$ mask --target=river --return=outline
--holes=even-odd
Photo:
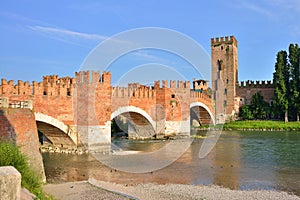
[[[168,166],[160,170],[148,173],[128,173],[112,169],[106,166],[100,162],[91,155],[80,155],[47,153],[43,153],[44,163],[47,181],[51,183],[56,183],[85,180],[91,177],[105,181],[128,184],[132,184],[150,182],[162,184],[173,183],[198,185],[199,184],[209,185],[214,184],[233,189],[247,190],[252,189],[280,190],[290,192],[300,196],[300,132],[267,132],[245,131],[223,131],[216,145],[209,155],[203,159],[199,159],[199,150],[203,142],[204,138],[195,139],[187,150],[179,159]],[[120,139],[112,141],[114,144],[125,150],[146,152],[159,149],[169,142],[160,140],[140,141]]]

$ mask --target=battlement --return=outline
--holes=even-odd
[[[225,36],[227,37],[223,37],[211,38],[211,46],[218,46],[222,44],[234,44],[236,47],[238,44],[238,43],[235,37],[233,36],[229,36],[231,37]]]
[[[149,87],[113,87],[112,92],[112,97],[122,97],[120,98],[128,97],[145,98],[155,98],[156,95],[155,90]]]
[[[87,70],[89,71],[83,71],[75,72],[75,75],[76,83],[80,84],[100,83],[108,85],[112,84],[111,83],[111,72],[107,72],[103,71],[102,75],[101,73],[98,69],[98,71],[91,70],[93,71]]]
[[[56,96],[60,95],[67,96],[71,96],[72,94],[73,89],[75,81],[75,79],[74,78],[66,77],[60,78],[56,75],[53,75],[49,76],[45,76],[43,77],[43,81],[38,83],[34,80],[31,85],[28,81],[24,82],[20,80],[19,79],[16,85],[13,80],[7,81],[6,79],[2,79],[0,87],[0,95],[6,96],[8,97],[12,95],[23,95],[27,96],[32,95],[47,95]]]
[[[237,86],[243,88],[273,88],[274,86],[271,80],[265,81],[251,81],[249,80],[245,82],[243,81],[239,82]]]
[[[184,81],[176,80],[178,81],[173,80],[167,81],[169,80],[163,80],[161,81],[155,81],[154,84],[154,88],[157,89],[162,88],[179,89],[190,89],[190,81]]]

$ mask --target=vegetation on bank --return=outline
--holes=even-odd
[[[261,120],[259,122],[258,120],[252,121],[249,120],[245,121],[235,121],[227,123],[224,124],[223,129],[226,130],[290,130],[288,131],[295,130],[300,130],[300,122],[288,122],[286,123],[282,121]]]
[[[53,199],[54,198],[44,193],[41,186],[42,186],[42,181],[41,177],[36,176],[33,170],[29,167],[27,157],[23,154],[21,153],[20,148],[11,143],[4,142],[0,142],[0,166],[13,166],[20,172],[22,177],[21,182],[21,186],[27,189],[32,193],[35,194],[38,199],[49,200]]]

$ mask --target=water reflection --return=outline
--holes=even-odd
[[[93,177],[99,180],[130,184],[146,182],[153,182],[163,184],[169,183],[192,184],[215,184],[234,189],[275,189],[288,191],[300,195],[300,132],[294,132],[285,133],[280,132],[225,132],[219,139],[217,144],[211,153],[203,159],[198,159],[199,150],[204,139],[196,139],[189,148],[178,160],[167,167],[160,170],[148,173],[138,174],[127,173],[106,167],[90,155],[80,155],[52,154],[47,153],[43,154],[45,165],[46,175],[49,182],[59,182],[83,180]],[[165,145],[168,141],[136,141],[120,140],[115,142],[116,145],[126,150],[141,151],[153,151],[158,149]]]

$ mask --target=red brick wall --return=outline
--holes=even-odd
[[[190,102],[200,101],[206,104],[211,108],[211,103],[206,97],[197,95],[192,95],[190,89],[190,82],[177,81],[162,81],[162,86],[160,86],[160,82],[156,82],[154,88],[149,87],[136,84],[131,84],[125,88],[112,88],[111,83],[111,73],[96,71],[82,71],[75,73],[75,78],[66,77],[60,78],[56,75],[48,76],[44,76],[42,82],[38,83],[35,82],[31,83],[19,81],[15,86],[13,81],[6,82],[3,78],[0,87],[0,96],[8,98],[9,102],[16,101],[32,100],[33,104],[34,112],[39,112],[50,116],[63,122],[68,125],[103,125],[108,121],[110,121],[111,113],[123,106],[135,106],[150,114],[153,120],[160,120],[164,118],[169,121],[178,121],[187,120],[190,114]],[[174,99],[171,95],[175,95]]]
[[[21,151],[28,156],[29,160],[29,164],[40,174],[44,177],[44,172],[42,158],[40,151],[40,144],[38,140],[38,135],[36,123],[34,114],[31,110],[27,109],[5,108],[0,108],[0,140],[13,142],[17,145],[21,147]]]
[[[39,83],[33,82],[31,85],[27,82],[24,83],[20,80],[15,86],[13,81],[8,81],[8,82],[4,79],[2,79],[2,83],[0,87],[0,95],[9,99],[9,103],[16,101],[32,100],[33,102],[34,111],[43,113],[59,120],[67,124],[74,125],[73,108],[73,99],[74,87],[75,79],[67,77],[59,78],[55,76],[43,76],[43,82]]]
[[[260,82],[248,81],[246,83],[242,82],[241,83],[236,89],[238,98],[239,97],[244,98],[245,102],[245,104],[250,104],[252,99],[252,97],[255,93],[260,92],[263,96],[265,101],[269,103],[271,103],[270,102],[274,96],[274,87],[271,81],[266,82],[264,81]]]

